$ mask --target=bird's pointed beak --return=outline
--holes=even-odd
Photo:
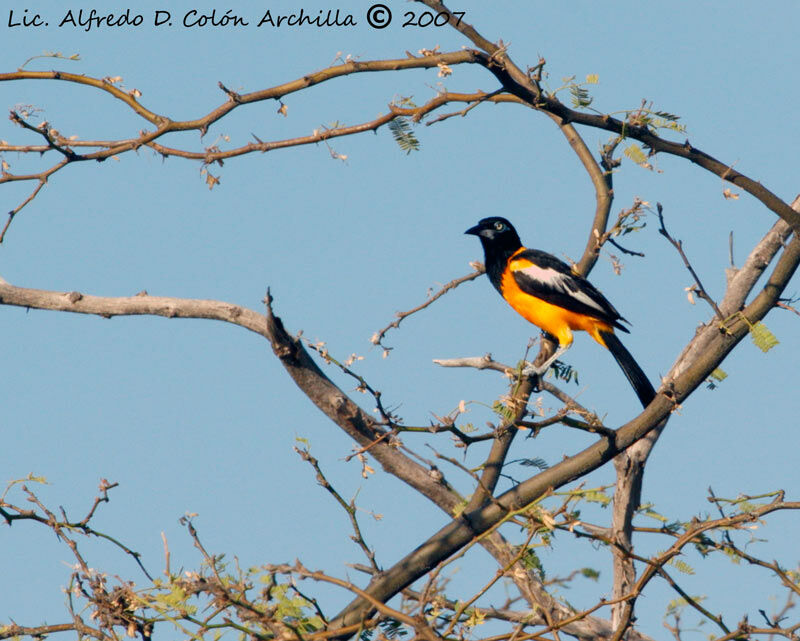
[[[464,234],[480,236],[482,229],[480,225],[475,225],[464,232]]]

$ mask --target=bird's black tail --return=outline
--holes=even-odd
[[[649,380],[630,353],[624,346],[616,335],[612,332],[604,332],[600,332],[606,346],[612,354],[634,389],[643,407],[647,407],[656,395],[655,391]]]

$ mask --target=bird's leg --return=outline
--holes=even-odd
[[[524,376],[538,375],[540,376],[547,372],[550,366],[563,354],[568,350],[571,345],[567,344],[565,345],[559,345],[555,352],[541,364],[537,366],[533,364],[529,364],[523,369],[522,374]]]
[[[539,381],[555,361],[568,350],[572,343],[572,336],[568,329],[563,336],[557,337],[543,330],[543,337],[542,346],[536,360],[543,358],[544,360],[537,366],[535,362],[525,367],[522,372],[522,376],[536,376],[537,380],[534,386],[534,391],[539,391]]]

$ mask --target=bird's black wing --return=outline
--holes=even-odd
[[[521,290],[530,295],[578,314],[582,314],[602,320],[623,331],[629,332],[620,322],[625,320],[607,299],[587,280],[573,272],[569,265],[548,253],[539,250],[523,248],[510,258],[507,266]]]

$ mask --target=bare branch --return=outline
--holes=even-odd
[[[500,372],[508,376],[513,376],[518,374],[518,370],[493,360],[490,353],[480,357],[467,357],[448,359],[433,359],[434,363],[443,367],[467,367],[481,370],[485,369],[489,369]]]
[[[108,491],[118,486],[118,483],[109,483],[104,479],[99,483],[100,495],[95,498],[91,507],[83,519],[76,521],[69,519],[62,507],[62,518],[60,519],[42,503],[34,493],[25,485],[21,485],[21,489],[28,496],[27,500],[37,506],[42,513],[29,509],[24,509],[5,500],[5,494],[0,500],[0,516],[9,525],[16,521],[33,521],[46,525],[66,541],[77,558],[81,558],[77,551],[76,544],[64,533],[72,531],[79,532],[88,537],[94,537],[106,540],[134,559],[139,568],[148,579],[153,580],[141,561],[141,554],[127,546],[111,535],[98,531],[89,524],[100,504],[109,502]]]
[[[310,464],[316,473],[317,483],[332,495],[336,501],[346,512],[350,520],[354,533],[351,538],[361,548],[368,560],[372,568],[376,571],[381,571],[375,560],[375,554],[373,550],[369,548],[364,539],[356,516],[356,509],[353,499],[348,504],[330,483],[321,471],[318,460],[310,454],[308,450],[295,447],[294,450],[300,455],[302,459]]]
[[[407,317],[425,309],[445,294],[463,283],[473,280],[485,273],[485,268],[479,263],[475,263],[476,271],[453,280],[443,286],[423,303],[405,312],[396,312],[397,319],[385,327],[374,334],[370,340],[373,344],[382,346],[385,350],[392,349],[383,346],[382,341],[388,331],[394,328],[398,328],[401,322]]]
[[[659,233],[665,237],[675,248],[679,253],[687,269],[695,280],[696,285],[695,290],[699,297],[708,302],[714,310],[719,320],[723,322],[724,318],[718,306],[705,289],[682,248],[682,241],[674,239],[668,232],[665,227],[663,213],[663,209],[660,203],[657,203],[657,208],[660,225]]]

